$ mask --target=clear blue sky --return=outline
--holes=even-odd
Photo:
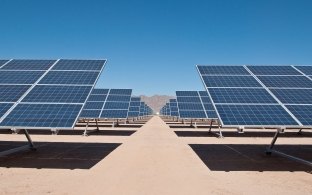
[[[195,64],[312,64],[312,0],[204,0],[200,1],[166,0],[149,1],[143,0],[138,1],[134,0],[121,1],[117,0],[102,1],[86,0],[0,0],[0,58],[107,58],[108,62],[97,86],[108,88],[133,88],[135,94],[163,94],[174,95],[175,90],[204,90],[203,85],[195,68]]]

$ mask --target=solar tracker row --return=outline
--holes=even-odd
[[[64,129],[72,129],[89,95],[105,65],[106,60],[80,60],[78,65],[77,60],[17,60],[13,59],[0,66],[0,97],[1,111],[0,128],[16,128]],[[98,69],[92,70],[86,65],[89,64],[98,64]],[[71,68],[60,63],[64,61],[71,64]],[[75,67],[80,67],[85,71],[76,71]],[[92,73],[91,78],[84,77],[89,75],[89,73]]]
[[[312,72],[312,66],[197,66],[199,73],[215,107],[222,125],[229,126],[311,126],[312,113],[306,109],[312,107],[312,81],[309,76]]]
[[[202,118],[209,118],[213,119],[217,117],[215,113],[214,115],[214,110],[207,92],[201,91],[203,92],[197,91],[176,91],[177,98],[177,102],[179,117],[182,118],[189,118],[193,119],[197,118],[201,119]]]
[[[91,93],[83,110],[80,116],[80,118],[86,118],[84,119],[93,118],[127,118],[128,116],[129,107],[131,98],[132,90],[130,89],[94,89]]]

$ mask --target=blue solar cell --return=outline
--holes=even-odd
[[[131,102],[140,102],[141,100],[141,98],[139,97],[131,97]]]
[[[196,103],[200,103],[201,101],[199,97],[179,97],[178,95],[177,100],[180,104],[181,101],[181,103],[186,102]]]
[[[206,110],[207,117],[210,119],[217,119],[218,117],[216,112],[214,111],[209,111],[211,110],[207,111]]]
[[[176,96],[198,96],[198,92],[196,91],[176,91]]]
[[[0,119],[13,105],[13,103],[0,103]]]
[[[20,99],[31,86],[32,85],[0,85],[0,102],[15,102]]]
[[[312,125],[312,105],[288,105],[286,106],[294,115],[303,125],[310,126]]]
[[[175,111],[173,111],[169,114],[171,114],[171,116],[179,116],[179,113]]]
[[[98,76],[99,72],[76,71],[75,71],[49,71],[47,75],[40,81],[40,84],[69,84],[88,85],[93,85],[95,82]]]
[[[193,118],[191,119],[200,118],[206,118],[206,115],[204,111],[193,111],[195,110],[191,111],[182,111],[180,110],[179,112],[180,118]]]
[[[211,103],[211,101],[209,97],[201,97],[202,102],[205,103]]]
[[[178,107],[170,107],[170,111],[173,112],[177,112],[178,111]]]
[[[0,60],[0,69],[1,67],[2,66],[10,60]]]
[[[0,84],[34,84],[44,73],[43,71],[0,71]]]
[[[283,87],[288,88],[286,87],[293,88],[312,88],[312,81],[307,78],[304,76],[258,76],[258,77],[265,86],[270,87],[279,87],[279,88]]]
[[[7,127],[21,127],[26,128],[24,127],[35,128],[72,128],[81,109],[83,105],[69,104],[18,104],[0,124],[0,126]]]
[[[125,102],[129,102],[131,98],[131,96],[126,96],[114,95],[110,95],[107,97],[107,101],[112,101]]]
[[[303,75],[291,66],[247,66],[249,70],[250,70],[256,75]]]
[[[101,113],[101,118],[127,118],[127,116],[128,110],[103,110],[102,115]]]
[[[216,107],[223,123],[223,125],[234,126],[240,125],[243,126],[264,126],[269,125],[285,126],[298,125],[296,121],[288,114],[284,108],[279,105],[224,105],[218,104]]]
[[[214,103],[277,103],[273,97],[264,89],[257,88],[253,89],[249,88],[209,88],[209,91]]]
[[[80,118],[99,118],[101,111],[102,110],[82,110],[81,115],[80,113]]]
[[[308,75],[312,75],[312,66],[295,66],[295,67],[305,74]]]
[[[22,60],[14,59],[1,68],[3,70],[47,70],[57,61],[55,60]]]
[[[90,92],[92,87],[90,86],[61,86],[41,85],[37,85],[28,94],[22,101],[23,102],[42,102],[73,103],[84,103]]]
[[[176,103],[178,101],[175,99],[169,99],[169,102],[172,103]]]
[[[248,71],[242,66],[198,66],[199,72],[203,75],[249,75]]]
[[[212,104],[204,104],[205,111],[206,110],[214,110],[214,108]]]
[[[256,79],[251,76],[203,76],[203,79],[207,87],[262,87],[258,82]]]
[[[104,102],[106,98],[106,95],[90,95],[88,99],[88,102]]]
[[[179,110],[203,110],[203,107],[201,103],[179,103],[178,106]]]
[[[140,102],[135,102],[131,101],[130,104],[131,107],[139,107],[140,106]]]
[[[106,102],[104,108],[105,109],[128,109],[129,107],[129,102]]]
[[[104,102],[87,102],[84,107],[84,109],[94,109],[101,110],[104,104]]]
[[[310,89],[271,89],[272,92],[282,103],[287,104],[312,104],[312,90]]]
[[[208,91],[199,91],[200,96],[203,97],[208,97],[209,96],[207,92]]]
[[[91,93],[91,94],[98,95],[104,95],[108,94],[109,90],[110,89],[100,89],[94,88]]]
[[[139,116],[139,112],[137,111],[129,111],[128,113],[128,117],[138,117]]]
[[[132,111],[130,112],[135,111],[139,111],[140,109],[140,107],[129,107],[129,111]]]
[[[52,70],[91,70],[100,71],[104,65],[106,60],[74,60],[62,59],[58,61],[58,63],[53,66]]]
[[[128,95],[129,96],[130,94],[130,97],[132,93],[132,89],[111,89],[109,93],[111,95]]]

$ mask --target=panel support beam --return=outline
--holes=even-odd
[[[272,153],[285,158],[296,161],[298,162],[312,167],[312,162],[299,158],[289,155],[279,151],[273,149],[278,138],[280,134],[284,132],[284,129],[281,128],[277,130],[271,142],[270,146],[266,149],[266,153],[267,155],[271,155]]]
[[[1,152],[0,153],[0,157],[6,156],[11,154],[27,150],[30,150],[35,151],[36,149],[36,148],[33,143],[31,138],[27,130],[25,128],[24,133],[27,139],[28,143],[27,145],[15,148]]]

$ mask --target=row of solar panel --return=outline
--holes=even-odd
[[[40,60],[18,59],[14,59],[12,60],[0,60],[0,70],[42,70],[46,71],[52,67],[52,70],[68,70],[73,71],[71,70],[93,71],[101,71],[103,67],[103,60],[74,60],[70,59],[50,60]]]
[[[207,92],[203,91],[176,91],[176,96],[177,96],[176,100],[174,99],[170,99],[168,103],[162,108],[160,112],[162,115],[177,116],[181,118],[208,118],[213,119],[217,118],[217,116],[214,108],[211,102]]]
[[[237,75],[251,75],[251,73],[255,75],[289,75],[287,76],[294,75],[312,75],[312,67],[310,66],[248,66],[250,65],[244,66],[223,66],[219,65],[219,66],[212,65],[210,66],[197,66],[200,74],[203,76],[206,75],[232,75],[230,76]]]
[[[74,125],[83,107],[105,64],[106,60],[1,60],[0,65],[0,128],[73,128]]]
[[[312,66],[220,66],[198,66],[198,69],[215,107],[222,125],[227,126],[312,126],[312,81],[311,76],[312,70]],[[246,76],[232,76],[234,75],[248,75]],[[270,76],[258,76],[260,75],[272,75]]]
[[[150,109],[145,103],[141,101],[140,97],[131,97],[132,91],[131,89],[94,89],[89,97],[85,106],[79,118],[89,119],[87,118],[118,118],[116,119],[123,118],[134,117],[145,116],[152,113],[145,111]]]

